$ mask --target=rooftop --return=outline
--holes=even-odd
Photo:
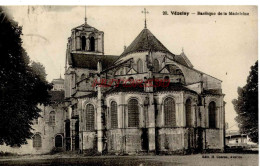
[[[111,66],[118,58],[118,56],[108,55],[97,55],[85,54],[71,53],[71,59],[69,63],[71,65],[74,67],[82,68],[86,68],[96,70],[97,68],[97,64],[99,60],[102,64],[102,68],[103,70]]]
[[[143,29],[140,33],[134,40],[125,50],[120,56],[120,58],[127,56],[127,54],[138,52],[147,51],[151,51],[149,50],[156,52],[166,52],[172,54],[155,36],[147,29]]]

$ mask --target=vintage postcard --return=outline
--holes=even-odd
[[[107,6],[41,6],[0,6],[0,157],[0,165],[258,165],[258,6]]]

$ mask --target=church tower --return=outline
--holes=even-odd
[[[91,63],[91,57],[94,58],[105,55],[104,54],[104,32],[100,31],[93,27],[87,24],[87,20],[85,17],[85,23],[72,29],[71,31],[71,35],[68,39],[66,54],[65,71],[65,97],[68,98],[76,92],[76,83],[80,81],[79,79],[84,72],[85,76],[88,72],[90,68],[86,67],[86,64],[81,64],[84,63]],[[85,71],[80,71],[80,70],[84,70]],[[78,72],[80,73],[75,73]]]
[[[89,25],[85,22],[85,23],[79,26],[72,29],[71,32],[71,37],[68,38],[67,52],[70,53],[79,53],[97,55],[103,55],[104,53],[104,32],[102,31],[100,31],[93,27]]]

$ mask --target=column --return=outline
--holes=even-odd
[[[98,85],[98,93],[97,98],[98,96],[97,112],[97,119],[96,117],[97,121],[97,148],[98,152],[102,153],[103,148],[103,144],[102,140],[103,136],[102,127],[102,121],[101,117],[102,111],[102,107],[101,103],[102,105],[101,87],[102,86]],[[97,66],[98,70],[99,73],[102,71],[101,62],[98,62]],[[98,79],[98,83],[100,83],[100,79],[101,75],[99,74]]]
[[[146,90],[149,94],[148,95],[148,113],[148,133],[149,147],[149,151],[151,152],[156,150],[155,147],[155,114],[154,97],[153,88],[152,86],[148,88],[145,88],[145,92]],[[151,67],[149,70],[149,78],[152,79],[153,79],[153,75]]]
[[[155,113],[154,102],[154,98],[153,93],[149,93],[149,97],[148,114],[148,127],[149,143],[149,151],[152,152],[150,151],[155,151]]]

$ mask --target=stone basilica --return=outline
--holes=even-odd
[[[42,115],[33,126],[35,134],[25,147],[29,148],[28,153],[46,153],[55,147],[63,150],[99,154],[126,154],[149,153],[161,154],[184,153],[208,151],[224,151],[225,118],[224,97],[221,87],[221,80],[195,69],[184,52],[178,55],[171,53],[154,35],[146,26],[127,48],[119,56],[105,55],[104,50],[104,33],[89,25],[85,23],[71,30],[71,35],[68,39],[66,54],[65,73],[65,80],[59,79],[54,80],[53,85],[62,84],[64,80],[64,88],[51,91],[53,102],[48,106],[38,106],[43,110]],[[156,80],[167,80],[167,86],[146,86],[149,82],[156,84]],[[132,83],[136,80],[143,80],[136,86]]]
[[[67,118],[65,121],[65,147],[72,150],[79,149],[83,151],[94,150],[101,153],[105,151],[109,153],[136,153],[147,152],[166,153],[208,150],[223,150],[224,146],[224,103],[220,80],[195,69],[189,60],[183,52],[179,55],[175,55],[168,50],[151,32],[146,26],[134,40],[124,51],[120,56],[104,55],[104,33],[86,23],[73,29],[67,45],[65,83],[65,99],[68,103]],[[109,86],[100,86],[108,83],[112,80],[149,80],[150,79],[168,79],[170,83],[166,87],[144,86],[148,82],[143,81],[143,86],[128,87],[123,85],[122,81],[117,84],[113,84]],[[92,84],[97,80],[97,84]]]

